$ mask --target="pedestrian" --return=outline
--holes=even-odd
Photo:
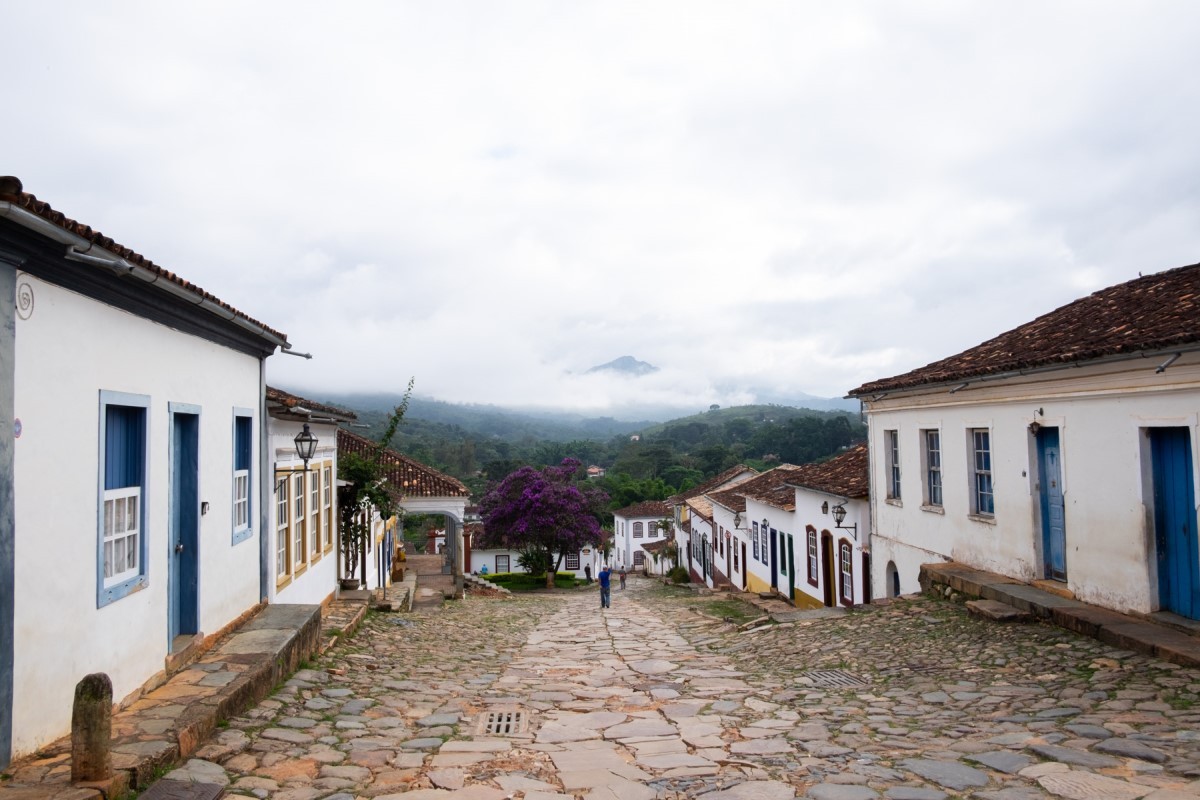
[[[584,570],[585,572],[586,584],[590,585],[592,581],[592,569],[590,563],[585,565]]]
[[[627,575],[624,567],[622,567],[619,573],[620,587],[623,591],[626,587],[626,579]]]
[[[608,566],[604,565],[599,573],[598,578],[600,586],[600,599],[602,608],[611,608],[610,572]]]

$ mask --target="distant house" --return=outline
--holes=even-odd
[[[124,702],[157,685],[196,651],[258,609],[271,587],[264,529],[272,500],[264,405],[264,360],[278,348],[289,346],[284,336],[128,248],[62,214],[23,190],[19,180],[6,176],[0,179],[0,294],[10,299],[0,304],[0,463],[0,767],[69,731],[74,687],[86,673],[108,673],[117,699]]]
[[[462,576],[466,567],[463,533],[469,490],[461,481],[390,449],[384,449],[380,455],[383,471],[389,490],[399,507],[408,513],[444,516],[444,574],[454,576],[456,593],[462,593]],[[362,521],[372,529],[363,549],[349,542],[344,544],[341,556],[340,578],[359,580],[367,589],[389,584],[392,563],[400,543],[396,517],[384,521],[372,509],[361,509]],[[338,449],[343,458],[347,452],[373,458],[379,446],[376,442],[344,429],[338,429]]]
[[[615,566],[638,570],[654,565],[655,560],[648,545],[668,540],[670,531],[671,508],[663,501],[644,501],[613,512],[614,520],[613,540],[614,544],[613,560]]]
[[[785,464],[708,495],[718,542],[705,556],[715,563],[704,565],[710,575],[726,573],[732,586],[754,592],[778,591],[790,599],[789,581],[794,572],[789,566],[788,543],[796,533],[795,516],[795,491],[788,483],[797,467]]]
[[[875,592],[888,595],[917,590],[920,564],[950,559],[1025,581],[1050,580],[1084,601],[1120,611],[1167,612],[1200,619],[1200,549],[1197,544],[1196,488],[1198,415],[1200,411],[1200,264],[1138,278],[1091,294],[968,350],[904,374],[864,384],[850,393],[863,401],[869,420],[873,567]]]
[[[479,546],[483,533],[483,524],[479,522],[470,522],[466,527],[465,539],[468,568],[470,572],[477,574],[490,574],[514,572],[521,573],[526,571],[519,561],[519,552],[505,548],[485,548]],[[584,547],[578,551],[565,554],[557,571],[574,573],[577,578],[585,578],[586,568],[590,566],[592,577],[598,575],[602,557],[600,549],[593,547]]]
[[[326,603],[335,595],[339,581],[338,550],[340,544],[337,487],[338,424],[358,418],[351,412],[323,404],[268,386],[266,390],[269,441],[268,454],[272,467],[273,502],[269,503],[270,521],[265,531],[272,555],[272,579],[268,585],[271,603]],[[307,468],[298,456],[295,438],[307,429],[317,439],[314,454]]]
[[[597,479],[605,477],[606,472],[605,468],[596,465],[587,466],[586,474],[588,479]]]
[[[674,523],[672,534],[681,557],[681,562],[686,563],[692,580],[712,584],[711,567],[715,560],[708,554],[712,547],[711,530],[711,520],[701,520],[697,526],[692,525],[694,508],[688,501],[722,489],[728,488],[753,477],[757,472],[748,466],[739,464],[724,471],[697,486],[679,493],[664,501],[671,510]],[[706,532],[709,538],[705,541]]]

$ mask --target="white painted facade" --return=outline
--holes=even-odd
[[[669,511],[655,515],[636,515],[626,516],[614,511],[613,552],[613,567],[640,571],[644,568],[654,574],[664,574],[669,568],[669,560],[660,556],[657,563],[653,555],[643,549],[642,544],[657,543],[670,538],[670,527],[662,527],[663,519],[669,519]]]
[[[794,601],[797,606],[812,607],[829,605],[846,606],[867,603],[876,594],[872,591],[870,570],[864,564],[863,554],[870,549],[870,508],[868,500],[839,496],[797,486],[793,521],[794,530],[789,532],[792,562],[795,571]],[[840,529],[837,525],[830,509],[841,502],[847,512]]]
[[[273,469],[271,480],[272,501],[269,510],[270,521],[267,530],[271,563],[270,603],[317,604],[327,603],[336,592],[339,576],[340,541],[337,496],[337,425],[332,423],[270,417],[268,423],[268,453]],[[305,473],[303,463],[297,456],[294,441],[306,422],[319,443]]]
[[[171,644],[168,632],[168,559],[172,549],[169,508],[172,410],[191,409],[198,415],[198,494],[206,513],[199,517],[198,623],[200,632],[211,635],[255,607],[260,598],[260,457],[263,389],[260,359],[131,314],[24,273],[18,276],[34,297],[31,313],[16,322],[15,411],[20,423],[14,467],[16,537],[13,756],[29,752],[69,731],[74,686],[86,673],[106,672],[112,680],[115,699],[125,698],[162,672]],[[115,600],[100,602],[104,477],[102,391],[144,402],[147,437],[141,538],[145,541],[142,586]],[[235,544],[233,533],[234,416],[238,409],[252,418],[249,531]]]
[[[477,549],[471,548],[469,572],[476,574],[494,574],[501,572],[525,573],[524,569],[518,562],[518,552],[502,549]],[[575,556],[578,560],[577,567],[570,566],[565,556],[557,572],[571,572],[580,580],[586,577],[585,567],[590,565],[593,580],[598,574],[603,555],[598,548],[582,548]],[[506,562],[508,566],[507,570],[502,569]]]
[[[964,387],[942,386],[894,392],[877,399],[868,399],[874,528],[871,546],[875,592],[885,597],[895,593],[893,570],[903,594],[919,590],[917,579],[920,564],[948,559],[1027,581],[1046,577],[1046,547],[1044,543],[1037,438],[1030,425],[1059,431],[1066,554],[1066,584],[1079,600],[1121,611],[1151,612],[1160,608],[1148,429],[1159,427],[1184,428],[1190,433],[1194,496],[1200,497],[1200,487],[1196,487],[1200,390],[1200,354],[1185,353],[1159,374],[1156,363],[1139,358],[996,379]],[[994,514],[979,514],[972,506],[972,430],[985,430],[990,434]],[[941,505],[929,504],[921,441],[923,431],[940,430],[943,496]],[[882,489],[892,476],[886,446],[890,431],[895,431],[899,446],[900,498],[890,497]]]

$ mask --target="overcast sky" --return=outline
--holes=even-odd
[[[400,390],[415,375],[417,393],[454,401],[573,406],[596,412],[630,400],[725,405],[754,401],[756,393],[833,395],[961,351],[1093,290],[1151,272],[1200,261],[1200,13],[1197,2],[563,2],[63,2],[0,3],[7,67],[1,103],[0,173],[21,177],[26,190],[274,327],[314,359],[270,358],[269,381],[319,397],[323,391]],[[662,369],[634,382],[578,374],[623,354]]]

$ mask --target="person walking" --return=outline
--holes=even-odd
[[[592,570],[590,562],[589,564],[585,564],[584,570],[585,572],[586,584],[590,585],[592,581]]]
[[[599,573],[598,578],[600,586],[600,599],[602,608],[611,608],[611,591],[610,580],[611,574],[607,565],[604,565]]]
[[[619,572],[619,576],[620,586],[621,590],[625,590],[626,586],[626,581],[627,575],[626,571],[623,566]]]

